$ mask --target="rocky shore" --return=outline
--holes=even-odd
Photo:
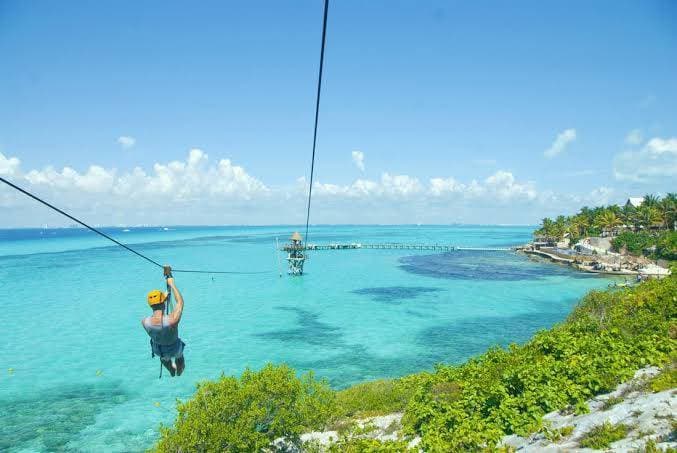
[[[646,383],[661,371],[655,367],[649,367],[637,371],[632,379],[618,386],[613,392],[599,395],[587,402],[589,413],[577,415],[569,412],[553,412],[544,416],[544,429],[526,438],[515,435],[505,436],[500,445],[508,450],[528,453],[545,452],[588,452],[599,451],[580,445],[602,427],[621,427],[625,431],[623,437],[610,443],[604,450],[618,452],[645,451],[648,445],[662,451],[677,448],[677,389],[670,389],[653,393]],[[384,441],[404,439],[401,432],[402,412],[387,415],[367,418],[354,421],[353,428],[346,433],[339,430],[306,433],[300,436],[305,445],[300,448],[287,445],[280,438],[276,445],[296,452],[324,450],[342,437],[356,436]],[[420,438],[407,439],[409,448],[416,452]]]
[[[529,255],[547,259],[553,262],[573,267],[579,271],[609,275],[643,277],[662,277],[670,275],[670,270],[643,257],[638,257],[626,254],[621,254],[613,252],[608,241],[599,241],[599,246],[586,245],[588,248],[582,249],[577,246],[571,247],[566,244],[541,245],[534,242],[518,248],[519,252]],[[596,240],[605,238],[592,238]]]

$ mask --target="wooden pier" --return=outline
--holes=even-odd
[[[368,249],[391,250],[413,250],[450,252],[451,251],[486,251],[491,252],[498,251],[503,252],[516,251],[517,247],[466,247],[442,244],[418,244],[396,243],[351,243],[349,244],[335,243],[329,244],[308,244],[304,249],[313,251],[320,250],[345,250]],[[289,252],[291,247],[285,246],[281,249]]]

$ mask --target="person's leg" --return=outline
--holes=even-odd
[[[172,363],[171,359],[161,359],[161,362],[164,367],[169,371],[172,377],[174,377],[176,373],[176,371],[173,366]]]
[[[185,368],[185,359],[183,355],[182,356],[177,358],[176,361],[177,370],[176,371],[177,375],[180,376],[184,370]]]

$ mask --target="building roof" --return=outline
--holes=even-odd
[[[641,206],[644,201],[644,197],[631,197],[627,199],[626,205],[629,204],[633,206],[633,207],[637,207]]]
[[[302,241],[302,237],[299,232],[294,232],[291,237],[291,240],[294,241]]]

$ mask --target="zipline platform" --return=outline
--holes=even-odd
[[[295,250],[303,249],[312,251],[319,250],[344,250],[367,249],[394,250],[413,250],[436,251],[443,251],[447,252],[456,251],[487,251],[491,252],[495,251],[506,252],[514,251],[518,249],[517,247],[468,247],[440,244],[418,244],[396,243],[352,243],[348,244],[338,243],[333,243],[329,244],[309,244],[305,246],[298,244],[293,246],[287,245],[280,249],[288,252]]]

